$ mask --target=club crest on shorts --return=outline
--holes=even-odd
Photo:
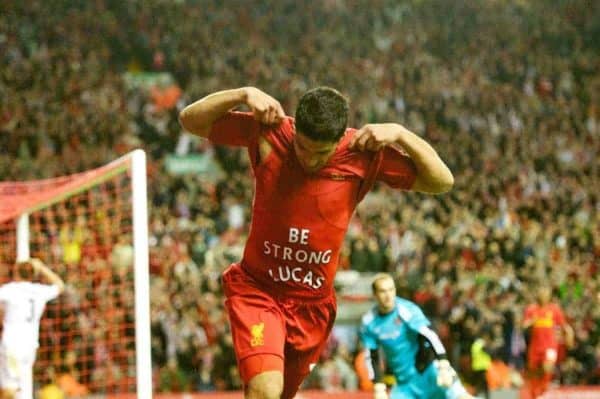
[[[251,339],[250,343],[252,347],[264,345],[264,322],[263,322],[256,324],[252,325],[250,330],[252,338]]]

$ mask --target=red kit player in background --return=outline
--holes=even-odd
[[[318,358],[332,327],[336,312],[333,284],[341,245],[355,207],[375,181],[382,181],[394,188],[440,194],[452,188],[454,176],[428,143],[400,125],[391,123],[366,125],[358,130],[347,128],[349,101],[335,89],[320,87],[306,92],[299,101],[294,118],[286,116],[279,102],[259,89],[248,87],[213,93],[186,107],[180,114],[180,122],[185,129],[216,144],[246,147],[250,157],[255,184],[251,227],[242,260],[226,269],[222,278],[237,360],[247,399],[267,399],[292,398]],[[251,112],[234,112],[235,107],[246,105]]]
[[[557,326],[563,329],[566,347],[572,347],[574,338],[573,331],[566,321],[562,311],[559,306],[551,302],[552,290],[549,286],[543,285],[538,288],[537,295],[537,303],[528,305],[524,312],[523,327],[526,329],[530,328],[530,335],[527,354],[527,362],[529,386],[532,397],[537,398],[546,391],[553,375],[558,356]]]

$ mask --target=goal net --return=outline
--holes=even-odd
[[[66,384],[83,395],[118,395],[122,393],[136,393],[139,398],[150,398],[152,390],[150,348],[146,178],[145,153],[137,150],[102,167],[73,175],[38,181],[0,182],[0,284],[9,280],[9,271],[15,261],[36,257],[42,260],[65,281],[67,287],[64,294],[48,304],[40,325],[40,344],[34,369],[34,383],[38,388],[50,381]]]

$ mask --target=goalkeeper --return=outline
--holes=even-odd
[[[377,305],[363,316],[360,332],[360,337],[366,352],[367,367],[370,371],[370,376],[374,381],[374,399],[387,399],[388,395],[381,368],[379,354],[381,348],[388,366],[397,381],[391,391],[391,399],[468,399],[473,398],[466,391],[446,358],[446,352],[437,334],[429,328],[430,323],[418,306],[412,302],[397,297],[393,279],[390,274],[380,273],[373,278],[372,289]]]

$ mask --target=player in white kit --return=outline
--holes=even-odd
[[[33,399],[33,380],[32,371],[37,349],[39,345],[39,324],[47,302],[57,297],[64,289],[64,282],[57,274],[52,271],[39,259],[33,258],[25,262],[17,263],[13,271],[13,281],[0,286],[0,306],[4,309],[3,330],[2,339],[0,343],[0,399]],[[36,274],[40,274],[49,284],[43,284],[31,282]]]

